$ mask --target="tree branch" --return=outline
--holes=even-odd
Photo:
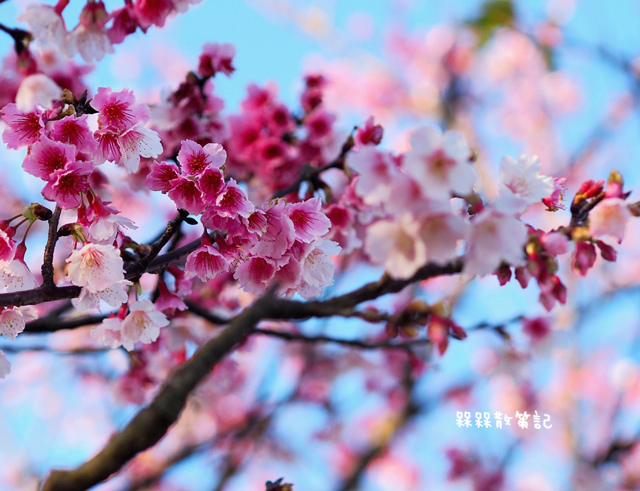
[[[58,237],[57,233],[59,221],[61,213],[61,209],[57,204],[54,212],[49,221],[48,237],[44,252],[43,263],[41,269],[43,280],[42,286],[45,288],[55,288],[53,259],[55,247]]]
[[[125,428],[111,439],[104,449],[91,459],[74,470],[66,471],[53,471],[44,484],[43,491],[65,491],[84,490],[106,479],[112,474],[118,471],[138,453],[157,443],[176,420],[186,403],[187,397],[216,364],[250,334],[261,320],[296,319],[333,316],[335,312],[381,296],[385,294],[399,291],[411,283],[446,274],[455,274],[461,270],[463,261],[457,260],[444,266],[428,264],[422,268],[411,278],[403,280],[393,280],[387,275],[378,281],[370,283],[349,293],[323,301],[303,302],[274,298],[271,293],[265,294],[231,321],[229,325],[217,336],[200,347],[192,357],[173,372],[150,405],[141,410]]]

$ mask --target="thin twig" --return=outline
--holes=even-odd
[[[57,204],[54,211],[49,221],[49,226],[47,242],[44,251],[43,263],[41,269],[43,280],[43,288],[55,288],[53,259],[55,247],[58,237],[57,233],[59,221],[61,213],[61,209]]]

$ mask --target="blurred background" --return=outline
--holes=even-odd
[[[569,291],[567,305],[544,311],[535,284],[523,291],[514,280],[501,288],[495,276],[472,280],[457,277],[431,280],[395,298],[384,298],[375,305],[395,310],[415,296],[431,303],[445,302],[458,323],[471,332],[465,341],[453,341],[444,357],[418,346],[412,358],[400,350],[362,350],[331,344],[285,343],[276,339],[254,338],[220,365],[192,399],[180,422],[156,448],[139,456],[122,475],[95,489],[220,490],[259,490],[282,475],[297,491],[466,489],[499,490],[640,489],[640,367],[639,225],[631,222],[614,264],[599,260],[587,279],[572,273],[567,257],[559,272]],[[296,111],[305,75],[321,73],[329,80],[325,102],[346,132],[371,116],[386,129],[382,147],[405,152],[409,130],[428,123],[461,131],[479,154],[480,192],[489,199],[495,195],[499,163],[503,155],[538,154],[545,174],[568,178],[567,202],[585,179],[605,179],[613,168],[623,173],[628,191],[638,189],[640,152],[640,4],[632,1],[598,2],[591,0],[421,2],[417,0],[322,1],[252,0],[229,2],[206,0],[168,21],[166,27],[132,35],[85,77],[88,87],[133,88],[139,100],[155,104],[195,68],[204,42],[232,43],[236,47],[235,74],[215,79],[215,93],[225,101],[225,115],[237,112],[250,84],[275,86],[280,100]],[[110,434],[124,425],[155,390],[155,381],[136,395],[135,354],[95,349],[86,329],[0,341],[11,362],[12,374],[0,382],[0,489],[37,489],[37,480],[52,468],[78,465],[100,449]],[[303,323],[302,331],[345,339],[375,338],[385,328],[353,320],[335,319]],[[475,412],[514,414],[525,411],[549,416],[550,428],[515,428],[476,428]],[[6,191],[29,204],[41,189],[19,171],[21,154],[1,148]],[[133,207],[141,238],[153,237],[171,213],[170,202],[159,200],[153,211],[142,195]],[[381,270],[362,266],[340,276],[328,294],[342,293],[380,276]],[[523,220],[546,230],[569,222],[568,210],[550,213],[534,207]],[[29,2],[13,0],[0,4],[0,19],[9,26]],[[212,327],[189,318],[176,326],[206,339]],[[522,320],[540,317],[550,329],[524,332]],[[70,29],[83,5],[72,2],[65,14]],[[456,414],[470,411],[473,427],[458,427]],[[165,376],[172,363],[157,360],[158,380]],[[0,36],[0,50],[11,52],[10,38]],[[196,347],[187,343],[186,356]]]

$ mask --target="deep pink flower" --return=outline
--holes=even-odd
[[[77,152],[82,152],[90,155],[97,149],[97,144],[87,124],[87,115],[83,115],[79,117],[67,116],[60,120],[50,122],[50,137],[54,140],[76,146]]]
[[[235,53],[235,47],[231,44],[206,43],[203,48],[203,51],[199,58],[198,73],[201,77],[207,77],[214,76],[217,72],[221,72],[229,76],[235,69],[232,64]]]
[[[41,110],[37,108],[29,112],[25,112],[19,111],[16,104],[12,103],[6,105],[0,112],[2,120],[7,124],[2,136],[4,141],[9,149],[19,149],[25,146],[32,145],[44,135],[44,127],[45,127]]]
[[[357,131],[355,136],[355,140],[356,144],[360,145],[364,145],[369,144],[377,145],[381,142],[383,135],[383,129],[381,125],[374,124],[374,120],[373,115],[367,119],[364,127],[359,127]]]
[[[227,153],[221,145],[217,143],[212,143],[202,146],[190,140],[183,140],[178,154],[177,159],[181,166],[183,176],[199,176],[210,167],[219,168],[224,165],[227,157]]]
[[[180,177],[178,168],[175,164],[166,162],[160,162],[154,161],[154,162],[151,168],[151,172],[147,175],[146,184],[150,189],[165,193],[172,189],[176,180]]]
[[[246,291],[253,293],[261,293],[265,291],[269,283],[274,276],[277,269],[273,261],[267,258],[259,257],[253,257],[240,263],[234,274],[234,277]]]
[[[88,162],[77,161],[69,164],[62,169],[55,171],[47,184],[42,191],[43,196],[47,199],[55,202],[63,209],[70,209],[79,206],[82,202],[82,193],[85,193],[89,187],[88,179],[92,172],[93,168],[93,162]]]
[[[198,187],[202,193],[205,202],[212,205],[215,204],[220,192],[225,188],[224,175],[218,168],[208,168],[202,173],[197,182]]]
[[[72,145],[51,140],[45,136],[32,146],[30,151],[26,156],[23,162],[23,167],[25,171],[39,178],[47,181],[53,178],[54,173],[65,168],[65,166],[70,165],[76,161],[76,148]]]
[[[91,106],[99,112],[98,116],[99,128],[102,130],[107,130],[116,133],[120,133],[126,131],[140,123],[146,123],[150,118],[150,112],[148,107],[144,103],[135,103],[135,97],[132,91],[125,89],[118,92],[113,92],[111,88],[100,87],[91,102]]]
[[[151,25],[155,25],[159,27],[163,27],[167,17],[175,6],[172,0],[135,0],[134,4],[135,12],[140,24],[144,31]]]
[[[186,178],[181,177],[172,182],[173,187],[169,190],[168,195],[175,203],[178,208],[187,210],[191,214],[197,215],[203,212],[205,208],[205,204],[201,192],[198,188],[196,182]]]
[[[217,196],[215,209],[217,214],[223,217],[229,217],[233,218],[240,216],[247,218],[253,213],[254,207],[251,201],[249,201],[244,191],[239,187],[234,179],[230,179],[225,186]]]
[[[523,332],[529,336],[533,342],[538,342],[544,339],[548,336],[551,331],[551,327],[549,319],[545,317],[538,317],[530,319],[528,318],[524,320],[523,325]]]
[[[228,268],[228,261],[211,243],[207,234],[203,235],[202,245],[188,256],[186,262],[185,271],[197,275],[201,281],[205,282],[213,278]]]
[[[336,119],[336,115],[327,112],[320,108],[317,108],[305,117],[304,124],[308,131],[310,139],[317,140],[325,138],[332,134],[333,130],[333,125]]]

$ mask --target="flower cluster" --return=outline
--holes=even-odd
[[[297,292],[306,298],[318,296],[324,285],[332,284],[333,264],[328,255],[336,255],[339,249],[334,242],[323,239],[330,226],[330,221],[321,211],[321,201],[316,198],[293,204],[278,200],[255,207],[234,179],[225,180],[224,169],[227,154],[220,144],[208,144],[203,147],[193,141],[184,140],[177,157],[179,166],[166,162],[154,162],[147,179],[148,187],[168,194],[178,207],[196,215],[202,214],[202,225],[216,232],[215,246],[206,232],[203,236],[202,245],[187,258],[186,271],[205,281],[212,279],[222,272],[233,272],[235,278],[246,291],[262,293],[272,281],[277,281],[281,292],[290,295]]]
[[[103,1],[88,1],[80,13],[78,26],[68,32],[62,14],[70,0],[60,0],[54,7],[42,4],[31,4],[18,19],[26,24],[33,35],[42,45],[54,47],[70,58],[78,52],[86,62],[100,61],[108,53],[113,53],[113,45],[122,43],[125,38],[139,29],[145,32],[152,25],[163,27],[168,16],[177,12],[185,12],[190,4],[198,3],[199,0],[164,0],[157,2],[142,0],[127,2],[125,6],[108,12]]]

